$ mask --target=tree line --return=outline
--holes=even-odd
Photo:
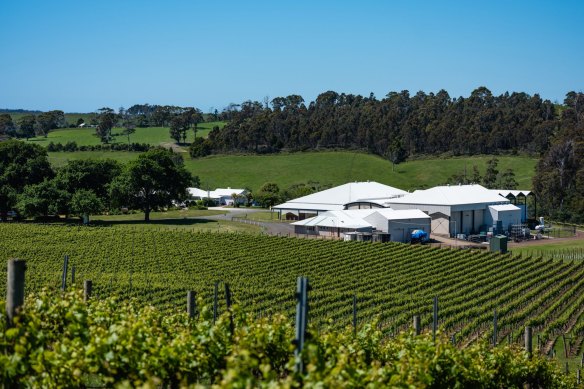
[[[538,203],[542,204],[544,214],[550,215],[554,220],[569,221],[576,223],[584,223],[584,93],[570,92],[566,97],[557,130],[551,139],[550,146],[543,154],[536,167],[536,172],[533,183],[533,188],[538,197]]]
[[[187,188],[198,183],[198,179],[185,169],[182,156],[161,148],[152,149],[139,155],[137,159],[124,165],[114,160],[74,160],[59,168],[53,169],[49,163],[46,149],[39,146],[14,140],[10,140],[0,143],[0,219],[6,220],[11,212],[17,211],[20,216],[29,217],[44,217],[52,215],[79,216],[87,220],[89,215],[98,214],[106,210],[117,210],[124,208],[143,211],[147,222],[152,211],[171,206],[173,202],[187,199]]]
[[[560,121],[559,110],[551,101],[542,99],[538,94],[530,95],[526,93],[506,93],[496,97],[485,87],[476,88],[468,97],[453,98],[444,90],[434,93],[418,92],[412,96],[408,91],[390,92],[382,99],[378,99],[372,94],[366,97],[329,91],[321,94],[307,105],[301,96],[295,95],[273,98],[270,104],[246,100],[237,110],[230,112],[231,121],[222,129],[211,133],[203,151],[210,153],[233,152],[250,152],[261,153],[285,150],[295,151],[334,148],[363,150],[398,162],[413,155],[447,153],[458,155],[491,154],[502,152],[526,152],[538,154],[548,149],[551,137],[557,129]]]
[[[28,139],[38,136],[46,137],[50,131],[60,128],[70,128],[82,126],[87,126],[95,129],[95,135],[100,138],[103,144],[109,144],[113,139],[112,128],[117,127],[123,128],[121,135],[126,136],[130,145],[130,136],[135,132],[135,127],[168,127],[172,139],[179,143],[185,143],[188,130],[192,130],[196,136],[198,124],[207,120],[218,120],[230,114],[220,115],[216,112],[204,116],[200,109],[192,107],[183,107],[164,105],[137,104],[127,109],[120,107],[117,112],[109,107],[104,107],[89,115],[87,123],[84,118],[79,118],[74,122],[68,122],[63,111],[57,110],[38,113],[23,111],[24,115],[15,122],[9,112],[0,112],[0,136]]]

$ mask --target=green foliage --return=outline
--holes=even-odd
[[[78,189],[73,195],[70,202],[71,212],[79,216],[86,216],[88,222],[88,216],[94,214],[98,214],[104,210],[104,205],[102,201],[93,191],[84,189]]]
[[[46,179],[41,183],[26,186],[21,194],[18,195],[18,202],[16,207],[20,213],[26,217],[32,217],[53,215],[68,214],[70,205],[71,195],[60,187],[57,179]]]
[[[269,182],[263,184],[258,191],[254,193],[254,198],[261,206],[266,207],[270,207],[275,205],[280,202],[280,190],[277,184]]]
[[[22,193],[26,185],[32,185],[41,183],[47,178],[52,177],[53,172],[47,158],[47,153],[42,147],[24,143],[19,141],[11,140],[12,141],[0,142],[0,218],[5,219],[8,211],[15,206],[17,200],[17,196]]]
[[[518,330],[530,322],[535,332],[554,339],[579,317],[584,286],[584,264],[580,262],[567,263],[528,256],[502,255],[481,251],[439,249],[416,245],[329,241],[240,234],[199,233],[190,229],[74,227],[22,224],[0,224],[0,251],[8,258],[27,259],[27,292],[39,292],[44,286],[59,287],[62,257],[68,255],[79,279],[93,279],[95,295],[100,298],[115,295],[123,300],[133,298],[144,304],[152,304],[166,312],[184,307],[185,290],[193,290],[209,305],[213,300],[213,280],[222,280],[229,283],[235,300],[245,312],[261,317],[282,313],[292,316],[295,311],[295,279],[300,274],[310,278],[310,320],[315,329],[332,328],[341,329],[350,324],[353,294],[357,294],[358,326],[378,320],[375,326],[386,336],[392,336],[411,327],[412,315],[419,314],[424,328],[432,324],[432,296],[439,296],[440,328],[445,337],[455,334],[460,346],[493,337],[493,310],[498,312],[498,343],[506,344],[508,335],[519,339]],[[0,269],[0,296],[5,293],[6,268]],[[225,311],[224,294],[220,292],[219,311]]]
[[[118,120],[118,116],[112,108],[105,107],[98,110],[99,114],[98,113],[97,119],[98,123],[96,129],[96,135],[103,143],[107,144],[111,141],[112,137],[112,129],[116,125]]]
[[[121,175],[115,178],[110,187],[110,195],[114,205],[123,206],[144,211],[145,215],[145,221],[149,221],[149,215],[152,210],[172,205],[172,201],[187,198],[186,189],[193,180],[191,174],[185,170],[181,156],[162,149],[154,149],[140,155],[138,159],[129,163]]]
[[[539,162],[536,169],[536,175],[533,181],[534,189],[538,195],[538,204],[542,204],[543,211],[556,220],[580,223],[584,223],[584,93],[571,92],[566,97],[564,104],[566,108],[562,113],[562,119],[559,130],[555,136],[551,145]]]
[[[208,139],[204,139],[199,137],[200,138],[196,138],[189,148],[189,153],[192,158],[201,158],[207,156],[211,153],[211,143]]]
[[[45,290],[27,298],[23,311],[16,318],[14,327],[6,328],[6,318],[0,313],[0,369],[4,382],[32,387],[77,387],[87,385],[89,381],[108,386],[138,387],[142,385],[172,387],[195,385],[230,387],[386,387],[393,386],[439,388],[450,387],[521,388],[526,384],[548,388],[569,388],[574,386],[547,361],[539,357],[529,358],[521,349],[505,347],[489,348],[483,341],[462,351],[441,338],[435,344],[428,335],[415,337],[407,332],[389,340],[372,324],[363,326],[355,337],[350,329],[310,331],[302,356],[306,373],[294,373],[293,339],[294,330],[289,319],[281,315],[275,315],[270,318],[255,319],[237,306],[225,313],[213,325],[210,311],[199,298],[199,319],[189,320],[184,313],[163,313],[149,306],[141,307],[134,301],[123,301],[113,298],[83,302],[79,292],[58,295]],[[234,334],[230,333],[230,314],[234,321]]]
[[[483,186],[490,189],[496,189],[497,185],[497,178],[499,173],[498,166],[498,162],[499,162],[497,158],[494,157],[487,162],[487,166],[486,171],[483,177]]]

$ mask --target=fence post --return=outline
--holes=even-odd
[[[64,260],[63,270],[62,275],[62,283],[61,287],[62,291],[65,291],[66,289],[67,275],[68,267],[68,263],[69,259],[68,255],[65,255]]]
[[[421,331],[421,327],[420,316],[418,315],[414,315],[413,320],[413,325],[415,333],[415,335],[420,335]]]
[[[218,283],[217,280],[214,284],[214,291],[213,310],[213,323],[215,323],[217,318],[218,302]]]
[[[436,339],[436,336],[438,324],[438,297],[436,296],[434,297],[433,306],[433,340],[435,343]]]
[[[84,283],[84,302],[86,302],[91,298],[92,292],[92,281],[90,280],[85,280]]]
[[[305,277],[298,277],[297,282],[297,295],[296,324],[295,351],[295,360],[296,358],[295,369],[296,371],[302,375],[304,368],[301,356],[305,340],[307,320],[308,308],[307,294],[308,284],[308,279]]]
[[[25,273],[26,267],[26,263],[24,260],[16,259],[11,259],[8,261],[7,278],[6,312],[9,326],[11,326],[17,311],[23,305],[24,301]]]
[[[230,317],[230,332],[232,336],[234,332],[234,327],[233,316],[231,310],[232,301],[231,300],[231,294],[229,286],[226,282],[224,285],[225,291],[226,304]]]
[[[495,308],[494,312],[493,323],[494,326],[493,335],[492,343],[493,341],[493,346],[496,346],[497,342],[497,312]]]
[[[580,369],[579,367],[577,370],[577,385],[580,385],[581,384]]]
[[[357,298],[355,293],[353,296],[353,327],[354,337],[356,337],[357,325]]]
[[[528,354],[531,359],[532,353],[532,329],[530,326],[526,326],[525,329],[525,336],[524,334],[525,342],[525,350]]]
[[[193,291],[188,291],[187,294],[187,313],[189,318],[194,318],[195,316],[196,307],[195,298],[195,292]]]
[[[76,269],[74,265],[73,265],[71,269],[71,283],[72,285],[75,284],[75,277]]]

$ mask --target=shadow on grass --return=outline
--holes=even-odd
[[[134,225],[153,226],[193,226],[197,225],[209,227],[216,225],[219,221],[215,220],[199,218],[174,218],[170,219],[154,219],[146,223],[143,219],[123,220],[90,220],[89,226],[97,226],[101,227],[114,226],[121,226],[126,225],[130,226]],[[46,218],[41,220],[22,220],[18,223],[43,224],[66,225],[82,225],[82,219],[74,218],[64,219]]]
[[[175,219],[157,219],[151,220],[147,222],[143,220],[94,220],[90,222],[93,225],[99,226],[116,225],[151,225],[174,226],[188,226],[206,224],[216,224],[217,220],[204,219],[184,218],[179,218]]]

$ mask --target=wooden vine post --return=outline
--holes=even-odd
[[[295,369],[297,373],[302,374],[304,371],[304,365],[302,359],[302,352],[305,341],[308,313],[308,301],[307,297],[308,287],[308,279],[305,277],[298,277],[297,282],[297,291],[296,295],[297,301],[295,328],[296,335],[294,340],[295,348]]]
[[[421,324],[420,317],[419,315],[415,315],[414,317],[413,315],[413,324],[415,335],[420,335],[421,331]]]
[[[7,272],[7,281],[6,304],[6,311],[8,324],[10,327],[13,323],[14,318],[18,310],[23,306],[24,302],[25,276],[26,264],[25,260],[15,259],[11,259],[8,261]]]
[[[195,317],[196,308],[195,297],[195,292],[193,291],[188,291],[187,294],[187,313],[188,317],[192,319],[193,318]]]
[[[84,283],[84,301],[86,302],[91,298],[92,292],[92,281],[90,280],[85,280]]]

